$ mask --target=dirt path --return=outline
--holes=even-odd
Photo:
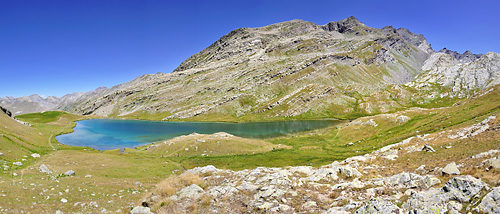
[[[51,140],[54,135],[53,132],[49,138],[49,144],[53,149],[54,150],[58,150],[52,145]]]

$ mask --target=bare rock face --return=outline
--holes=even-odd
[[[430,87],[430,84],[437,84],[445,88],[451,89],[449,93],[442,96],[451,96],[464,97],[469,96],[475,92],[500,83],[500,54],[491,52],[488,53],[472,60],[460,61],[456,57],[445,52],[439,52],[431,55],[425,62],[422,68],[423,72],[415,81],[407,84],[409,86],[416,87],[423,90]]]
[[[12,117],[12,113],[7,109],[1,106],[0,107],[0,111],[10,117]]]
[[[477,208],[477,211],[483,213],[500,213],[500,187],[496,187],[484,197],[481,202]]]
[[[460,176],[450,179],[443,187],[441,192],[446,193],[451,200],[456,200],[460,202],[468,202],[474,196],[484,189],[486,189],[489,187],[484,182],[469,175]]]
[[[451,55],[457,60],[461,63],[466,63],[473,62],[479,59],[483,54],[474,54],[468,50],[462,54],[459,53],[455,51],[450,50],[446,48],[444,48],[438,52],[441,53],[445,53]]]

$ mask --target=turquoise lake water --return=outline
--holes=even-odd
[[[182,135],[190,134],[194,132],[202,134],[210,134],[218,132],[225,132],[234,135],[247,138],[256,138],[260,139],[281,136],[286,134],[323,128],[341,123],[341,121],[335,120],[318,120],[296,121],[268,122],[236,123],[193,122],[176,122],[154,121],[128,120],[102,119],[93,119],[89,120],[77,121],[77,125],[72,133],[57,136],[56,138],[60,143],[73,146],[87,146],[101,151],[120,148],[131,148],[150,143],[170,139]]]

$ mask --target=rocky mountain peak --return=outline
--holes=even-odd
[[[396,33],[404,39],[410,44],[414,46],[419,48],[425,52],[430,54],[435,52],[434,51],[430,44],[426,41],[425,37],[421,34],[416,34],[405,28],[397,28]]]
[[[338,21],[331,22],[327,24],[322,26],[323,29],[327,31],[336,31],[340,33],[354,33],[359,34],[361,30],[362,31],[366,31],[370,29],[372,29],[361,23],[356,17],[352,16],[345,19]]]
[[[439,53],[444,53],[448,54],[452,56],[461,63],[467,63],[476,61],[484,54],[474,54],[470,51],[468,50],[461,54],[460,53],[456,51],[450,50],[445,47],[441,51],[440,49]]]

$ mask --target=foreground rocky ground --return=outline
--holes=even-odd
[[[218,169],[213,166],[199,167],[186,171],[178,177],[160,183],[155,191],[147,196],[140,206],[134,208],[131,213],[147,213],[151,210],[158,213],[349,213],[500,213],[500,152],[499,148],[500,124],[499,115],[489,115],[486,119],[462,128],[442,131],[431,134],[413,136],[395,144],[387,146],[368,154],[349,158],[341,162],[335,162],[320,167],[302,166],[279,168],[260,167],[250,170],[237,171]],[[365,124],[375,125],[371,119],[365,119]],[[353,121],[350,125],[359,125],[361,121]],[[476,154],[472,153],[477,151],[483,151]]]

